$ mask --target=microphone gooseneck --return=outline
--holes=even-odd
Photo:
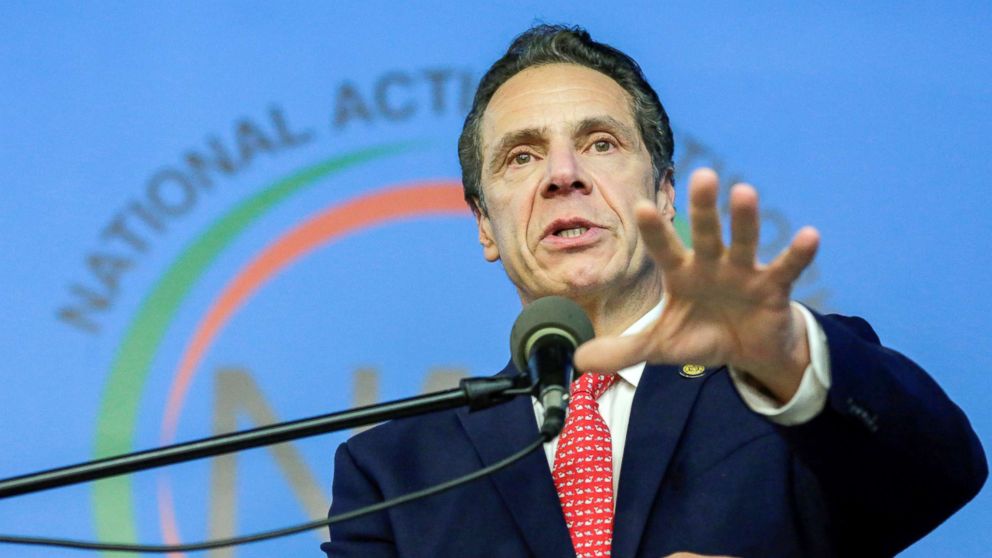
[[[568,390],[573,374],[573,354],[578,346],[594,337],[593,326],[584,311],[572,300],[557,295],[538,299],[525,307],[515,322],[511,332],[510,342],[513,361],[518,370],[525,371],[530,375],[536,396],[544,406],[545,418],[540,432],[549,440],[557,435],[564,424]]]

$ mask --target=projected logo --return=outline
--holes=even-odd
[[[387,71],[366,83],[343,79],[333,90],[328,114],[300,118],[273,104],[264,115],[236,119],[228,133],[213,133],[155,171],[121,203],[99,232],[96,246],[84,253],[82,273],[71,281],[55,316],[62,323],[95,339],[120,330],[105,340],[116,345],[97,416],[95,454],[102,457],[444,388],[472,369],[482,374],[502,365],[503,342],[495,352],[466,342],[471,335],[501,340],[506,334],[494,314],[514,315],[516,300],[497,267],[484,265],[458,180],[417,178],[452,175],[450,163],[438,163],[431,150],[450,152],[453,142],[433,142],[438,130],[456,126],[467,109],[476,78],[470,70],[451,68]],[[253,532],[326,515],[334,449],[350,432],[94,483],[94,522],[99,540],[179,543]],[[257,181],[266,166],[302,156],[314,158],[315,147],[338,154],[274,180]],[[393,125],[417,121],[416,142],[382,143],[358,150],[341,146],[369,143],[370,127],[379,137]],[[325,531],[275,543],[290,555],[314,551]],[[210,551],[209,556],[270,556],[265,546]],[[486,326],[476,327],[466,308],[487,312]],[[497,282],[505,295],[480,297],[479,290]],[[257,189],[231,202],[231,186]],[[140,278],[141,268],[158,267],[154,282]],[[126,311],[136,290],[144,294],[135,311]],[[210,222],[195,224],[206,212],[214,212]]]
[[[204,410],[202,403],[192,410],[201,429],[206,413],[215,433],[237,430],[241,416],[252,426],[300,416],[280,416],[262,384],[263,373],[244,366],[204,367],[204,358],[247,304],[268,288],[292,289],[292,281],[272,287],[277,278],[324,247],[355,242],[364,233],[379,230],[379,236],[430,236],[444,218],[470,226],[472,221],[464,201],[460,181],[434,180],[382,186],[322,209],[275,236],[234,271],[209,303],[200,307],[188,331],[178,363],[166,374],[167,396],[160,424],[160,445],[175,443],[196,376],[213,371],[213,397]],[[121,344],[107,389],[98,427],[98,451],[102,456],[130,451],[139,418],[139,404],[153,373],[153,365],[167,331],[174,328],[191,290],[222,257],[232,242],[285,200],[353,166],[385,161],[404,150],[403,146],[386,146],[339,156],[303,170],[246,199],[214,223],[179,256],[148,295]],[[167,473],[156,475],[156,508],[163,541],[171,544],[206,536],[213,538],[236,535],[237,457],[212,459],[207,480],[197,495],[209,494],[208,509],[189,514],[189,505],[176,504],[176,481]],[[272,486],[260,490],[289,490],[308,518],[321,517],[327,510],[326,484],[315,479],[330,475],[332,446],[324,448],[323,469],[316,471],[294,445],[282,444],[270,452],[279,476],[265,481]],[[148,538],[134,519],[148,514],[132,501],[136,492],[131,477],[98,482],[95,488],[95,514],[99,537],[108,540]],[[380,375],[372,368],[355,367],[350,376],[336,367],[325,363],[297,366],[339,375],[328,379],[332,391],[352,393],[350,400],[339,399],[324,412],[374,398]],[[362,327],[360,315],[323,321],[332,336],[347,337],[347,328]],[[423,389],[449,382],[464,371],[430,366]],[[291,322],[294,317],[268,307],[250,312],[252,320]],[[365,276],[363,282],[370,293],[391,289],[387,277]],[[331,296],[362,299],[351,288],[329,284]],[[337,262],[346,266],[370,266],[377,256],[373,254]],[[270,512],[259,528],[286,524],[288,520]],[[432,255],[411,241],[410,247],[430,268]],[[191,517],[193,536],[181,536],[183,517]],[[417,297],[441,298],[421,285]],[[274,344],[266,350],[280,356],[287,348]],[[404,282],[426,283],[431,277],[405,278]],[[212,556],[234,555],[230,549],[213,551]],[[308,359],[312,362],[323,358],[317,350]],[[203,392],[210,392],[209,382],[199,382]],[[289,301],[290,313],[302,310]],[[194,528],[205,521],[209,529]],[[369,306],[376,315],[383,309]]]

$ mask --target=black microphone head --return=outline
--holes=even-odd
[[[572,300],[559,296],[548,296],[536,300],[525,307],[516,320],[511,331],[510,346],[513,362],[519,372],[527,372],[530,349],[536,340],[546,334],[556,334],[574,341],[576,347],[593,338],[595,334],[590,320],[582,308]]]

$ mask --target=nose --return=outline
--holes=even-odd
[[[584,174],[582,164],[578,155],[572,148],[563,146],[549,152],[546,160],[547,170],[545,179],[542,189],[542,196],[550,197],[580,193],[587,194],[591,192],[591,184]]]

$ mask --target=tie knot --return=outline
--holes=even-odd
[[[618,376],[614,374],[584,373],[579,379],[573,382],[571,388],[573,393],[584,393],[589,395],[593,400],[597,400],[605,391],[617,381]]]

